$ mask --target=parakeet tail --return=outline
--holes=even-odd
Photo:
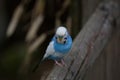
[[[39,61],[35,66],[32,71],[33,72],[35,72],[44,59],[43,59]]]

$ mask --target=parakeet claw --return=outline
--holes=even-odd
[[[57,61],[55,59],[55,62],[58,66],[63,67],[63,65]]]
[[[61,59],[61,63],[65,66],[67,66],[63,59]]]
[[[63,67],[63,66],[67,66],[65,63],[63,59],[61,59],[61,62],[59,62],[55,60],[55,62],[58,66]]]

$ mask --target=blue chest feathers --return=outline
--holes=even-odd
[[[54,48],[56,52],[63,53],[63,54],[69,52],[70,48],[71,50],[72,43],[72,39],[69,35],[65,44],[56,43],[58,42],[54,41]]]

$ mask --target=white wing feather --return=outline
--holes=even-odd
[[[54,43],[55,42],[51,41],[48,46],[45,54],[43,58],[44,59],[50,55],[53,55],[55,52],[54,47]]]

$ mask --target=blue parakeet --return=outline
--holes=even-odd
[[[53,37],[46,50],[46,51],[45,55],[44,55],[42,60],[40,61],[42,61],[47,58],[47,59],[51,59],[54,60],[57,65],[61,66],[65,65],[63,58],[70,50],[72,45],[72,39],[68,32],[66,28],[62,26],[58,27],[56,31],[54,36]],[[36,69],[39,64],[35,67]],[[35,72],[35,69],[34,70]]]

